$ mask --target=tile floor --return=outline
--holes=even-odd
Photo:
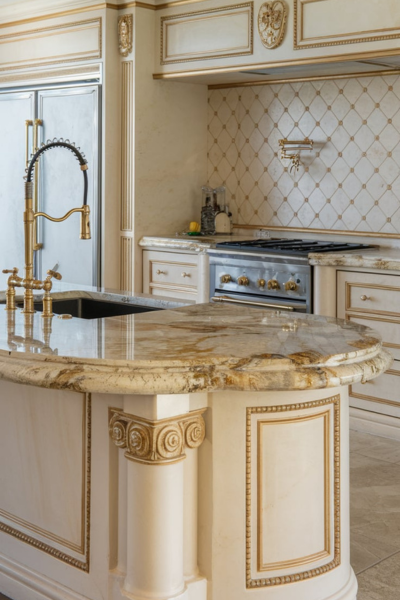
[[[359,589],[357,600],[400,600],[400,442],[384,438],[352,431],[350,437],[350,483],[351,505],[351,561],[359,582]],[[9,598],[0,593],[0,600],[9,600]]]
[[[357,576],[359,587],[358,600],[399,600],[400,596],[400,442],[393,440],[352,431],[350,438],[350,483],[351,505],[351,562]]]

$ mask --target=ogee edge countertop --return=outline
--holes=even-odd
[[[330,318],[215,304],[198,304],[181,308],[98,320],[62,319],[43,320],[39,313],[27,318],[18,311],[14,316],[0,309],[0,379],[48,388],[87,392],[133,394],[175,394],[206,391],[234,390],[249,391],[320,389],[366,381],[379,375],[390,366],[392,358],[381,346],[381,339],[375,331],[356,324]],[[39,346],[47,333],[47,347]]]

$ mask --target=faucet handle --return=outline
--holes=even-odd
[[[5,274],[10,274],[14,275],[18,274],[19,270],[18,268],[14,267],[14,268],[10,270],[6,269],[5,268],[2,272]]]
[[[47,273],[50,279],[52,277],[58,280],[60,280],[62,279],[62,275],[56,271],[52,270],[48,270]]]

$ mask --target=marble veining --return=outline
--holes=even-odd
[[[400,248],[377,248],[379,249],[364,250],[362,254],[355,252],[341,253],[343,252],[321,253],[313,253],[309,254],[309,263],[314,266],[354,267],[381,270],[387,270],[400,271]]]
[[[48,330],[48,348],[37,354],[29,340],[43,336],[44,321],[38,313],[28,325],[20,312],[14,318],[4,311],[0,311],[0,378],[49,388],[108,393],[183,393],[210,390],[245,390],[249,391],[315,389],[344,385],[372,379],[388,368],[392,361],[391,356],[382,348],[379,333],[355,323],[312,315],[291,314],[232,306],[200,304],[170,310],[96,320],[71,319],[67,320],[53,319]]]

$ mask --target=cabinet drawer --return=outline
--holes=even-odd
[[[198,295],[198,257],[190,254],[145,250],[143,253],[143,291],[149,294],[183,299],[196,300]]]
[[[400,361],[400,320],[392,319],[389,317],[368,316],[370,315],[362,316],[355,316],[346,314],[346,320],[369,327],[378,331],[382,337],[383,342],[383,346],[387,348],[392,355],[395,361]],[[392,368],[400,371],[400,362],[395,362]]]
[[[338,316],[342,316],[343,312],[362,313],[367,313],[371,315],[382,315],[400,317],[400,277],[393,275],[384,275],[376,274],[343,272],[338,272]]]
[[[189,262],[176,262],[168,260],[150,260],[150,285],[154,284],[161,284],[165,283],[197,289],[197,265]]]
[[[350,398],[354,398],[384,404],[400,407],[400,371],[397,371],[390,369],[376,379],[370,381],[364,384],[357,384],[349,387]],[[349,404],[353,405],[351,399]]]

